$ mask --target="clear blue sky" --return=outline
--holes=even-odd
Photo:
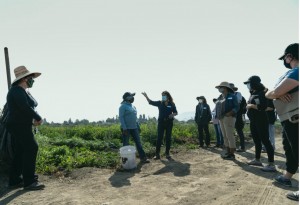
[[[117,115],[123,93],[129,91],[137,93],[135,103],[139,113],[157,117],[158,109],[149,105],[141,94],[144,90],[152,100],[160,100],[162,91],[167,90],[173,95],[179,113],[194,111],[197,102],[195,98],[200,95],[204,95],[212,107],[212,99],[220,94],[214,87],[223,81],[233,81],[247,100],[249,94],[243,82],[253,75],[259,75],[266,87],[272,88],[285,69],[281,61],[277,60],[289,43],[299,42],[299,4],[297,0],[213,0],[209,1],[197,0],[61,0],[54,1],[21,0],[1,0],[0,5],[0,41],[1,49],[8,47],[10,56],[12,81],[14,79],[13,68],[24,64],[29,70],[41,72],[42,76],[36,79],[34,86],[30,91],[39,102],[38,112],[49,121],[61,122],[70,119],[85,119],[96,121]],[[0,57],[0,105],[4,105],[7,92],[4,51]]]

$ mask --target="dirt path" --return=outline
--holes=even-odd
[[[292,182],[294,188],[285,188],[273,183],[273,178],[284,170],[285,160],[282,148],[280,136],[277,136],[276,142],[277,148],[275,155],[275,160],[279,173],[265,173],[258,167],[247,166],[246,161],[253,158],[254,154],[254,148],[251,142],[247,143],[247,153],[236,154],[237,161],[226,161],[220,158],[221,149],[214,148],[183,151],[173,155],[174,161],[168,161],[165,159],[158,161],[151,160],[150,164],[139,166],[137,170],[129,172],[92,168],[84,168],[76,170],[67,178],[61,178],[45,176],[40,177],[42,182],[47,186],[44,190],[27,192],[20,189],[2,191],[0,200],[0,204],[20,204],[25,205],[29,204],[40,205],[51,204],[56,205],[60,204],[81,205],[85,204],[100,205],[110,205],[125,204],[132,205],[139,204],[144,205],[151,204],[155,205],[162,204],[182,204],[186,205],[205,204],[237,204],[235,205],[248,204],[255,205],[298,204],[286,198],[285,195],[289,190],[298,190],[298,172],[295,176]],[[262,154],[262,162],[267,163],[266,154]]]

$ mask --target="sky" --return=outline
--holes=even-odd
[[[243,82],[253,75],[260,76],[264,85],[269,88],[273,88],[277,80],[286,70],[282,61],[278,60],[288,45],[299,41],[299,2],[295,0],[212,0],[208,1],[200,0],[61,0],[57,1],[43,0],[0,0],[0,46],[3,50],[0,60],[0,107],[5,104],[8,90],[7,85],[4,52],[4,47],[8,47],[12,80],[16,79],[13,71],[17,66],[24,65],[31,71],[41,72],[30,91],[39,103],[36,111],[49,122],[62,122],[66,120],[87,119],[91,121],[97,121],[116,116],[124,93],[128,91],[136,93],[134,104],[140,114],[152,117],[158,117],[158,108],[149,105],[141,92],[146,92],[151,100],[160,100],[162,91],[166,90],[171,93],[179,114],[194,111],[197,104],[196,97],[202,95],[206,97],[209,105],[213,107],[212,99],[220,94],[215,87],[223,81],[233,82],[245,98],[249,98],[249,92]]]

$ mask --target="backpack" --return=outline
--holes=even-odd
[[[242,99],[240,103],[240,105],[239,112],[243,114],[245,114],[247,111],[246,107],[247,105],[246,101],[244,97],[242,97]]]
[[[0,117],[0,160],[1,160],[9,164],[12,162],[13,156],[14,155],[13,142],[11,136],[6,127],[6,125],[8,114],[8,108],[7,104],[5,104],[1,114]]]

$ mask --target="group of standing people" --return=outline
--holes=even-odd
[[[274,130],[274,109],[276,109],[283,128],[283,146],[286,157],[286,173],[275,178],[275,181],[285,186],[292,186],[291,179],[298,169],[299,161],[299,94],[299,43],[288,45],[285,51],[284,55],[279,58],[289,70],[281,77],[273,90],[269,90],[262,84],[259,76],[252,76],[243,83],[249,88],[250,97],[247,102],[232,83],[222,82],[215,87],[220,93],[220,97],[213,99],[215,106],[212,113],[204,95],[197,97],[198,102],[195,113],[195,120],[199,134],[199,147],[210,146],[210,136],[208,125],[212,120],[216,132],[217,142],[216,147],[225,147],[226,152],[221,158],[228,160],[234,160],[236,151],[245,152],[243,125],[243,116],[246,112],[250,122],[250,130],[255,146],[255,159],[248,161],[248,165],[263,166],[260,159],[263,146],[268,154],[268,164],[262,168],[263,171],[272,172],[276,171],[274,163],[274,151],[275,147],[274,134],[270,135]],[[24,65],[14,69],[15,79],[7,95],[8,116],[6,125],[12,137],[15,147],[15,152],[9,176],[9,186],[14,187],[22,186],[28,190],[37,190],[42,189],[46,186],[38,181],[38,177],[35,173],[35,168],[38,146],[34,138],[32,127],[41,125],[42,117],[34,110],[38,103],[26,89],[33,86],[34,80],[42,73],[30,72]],[[142,93],[150,105],[158,107],[159,112],[157,130],[156,150],[154,160],[161,159],[160,151],[164,134],[166,139],[165,157],[170,160],[171,137],[174,117],[178,114],[176,106],[171,95],[168,91],[163,90],[161,100],[155,101],[151,100],[145,92]],[[123,146],[128,145],[130,134],[133,138],[142,163],[149,163],[141,143],[139,133],[140,129],[137,119],[137,110],[133,105],[135,93],[125,92],[119,110]],[[288,193],[287,197],[294,200],[299,200],[299,192]],[[236,150],[236,142],[234,134],[235,128],[240,138],[240,148]]]
[[[275,172],[276,168],[274,162],[275,138],[275,129],[276,113],[278,114],[283,130],[282,134],[284,151],[286,156],[286,172],[282,175],[277,176],[274,180],[278,183],[285,186],[292,186],[291,179],[298,169],[299,163],[299,67],[299,44],[295,43],[288,46],[285,50],[284,55],[278,59],[283,61],[284,66],[289,69],[284,75],[280,77],[273,90],[268,90],[261,82],[261,78],[255,75],[251,76],[244,83],[249,90],[250,96],[247,102],[232,83],[223,82],[216,86],[221,95],[213,100],[216,105],[212,113],[213,118],[212,121],[215,129],[217,141],[216,147],[222,147],[224,142],[226,152],[221,158],[231,160],[235,159],[234,151],[245,152],[244,136],[243,129],[244,125],[242,116],[246,113],[250,121],[250,130],[255,146],[255,158],[247,163],[248,165],[259,166],[263,166],[261,171],[271,172]],[[198,97],[199,103],[196,108],[195,120],[198,126],[200,147],[203,147],[203,129],[206,135],[205,142],[208,147],[210,144],[210,136],[208,130],[208,121],[210,114],[205,111],[210,110],[206,102],[204,96]],[[299,191],[287,193],[287,197],[293,200],[299,200]],[[268,157],[268,163],[265,167],[260,160],[262,152],[266,152]],[[240,148],[236,150],[236,144],[234,134],[234,127],[240,139]]]

